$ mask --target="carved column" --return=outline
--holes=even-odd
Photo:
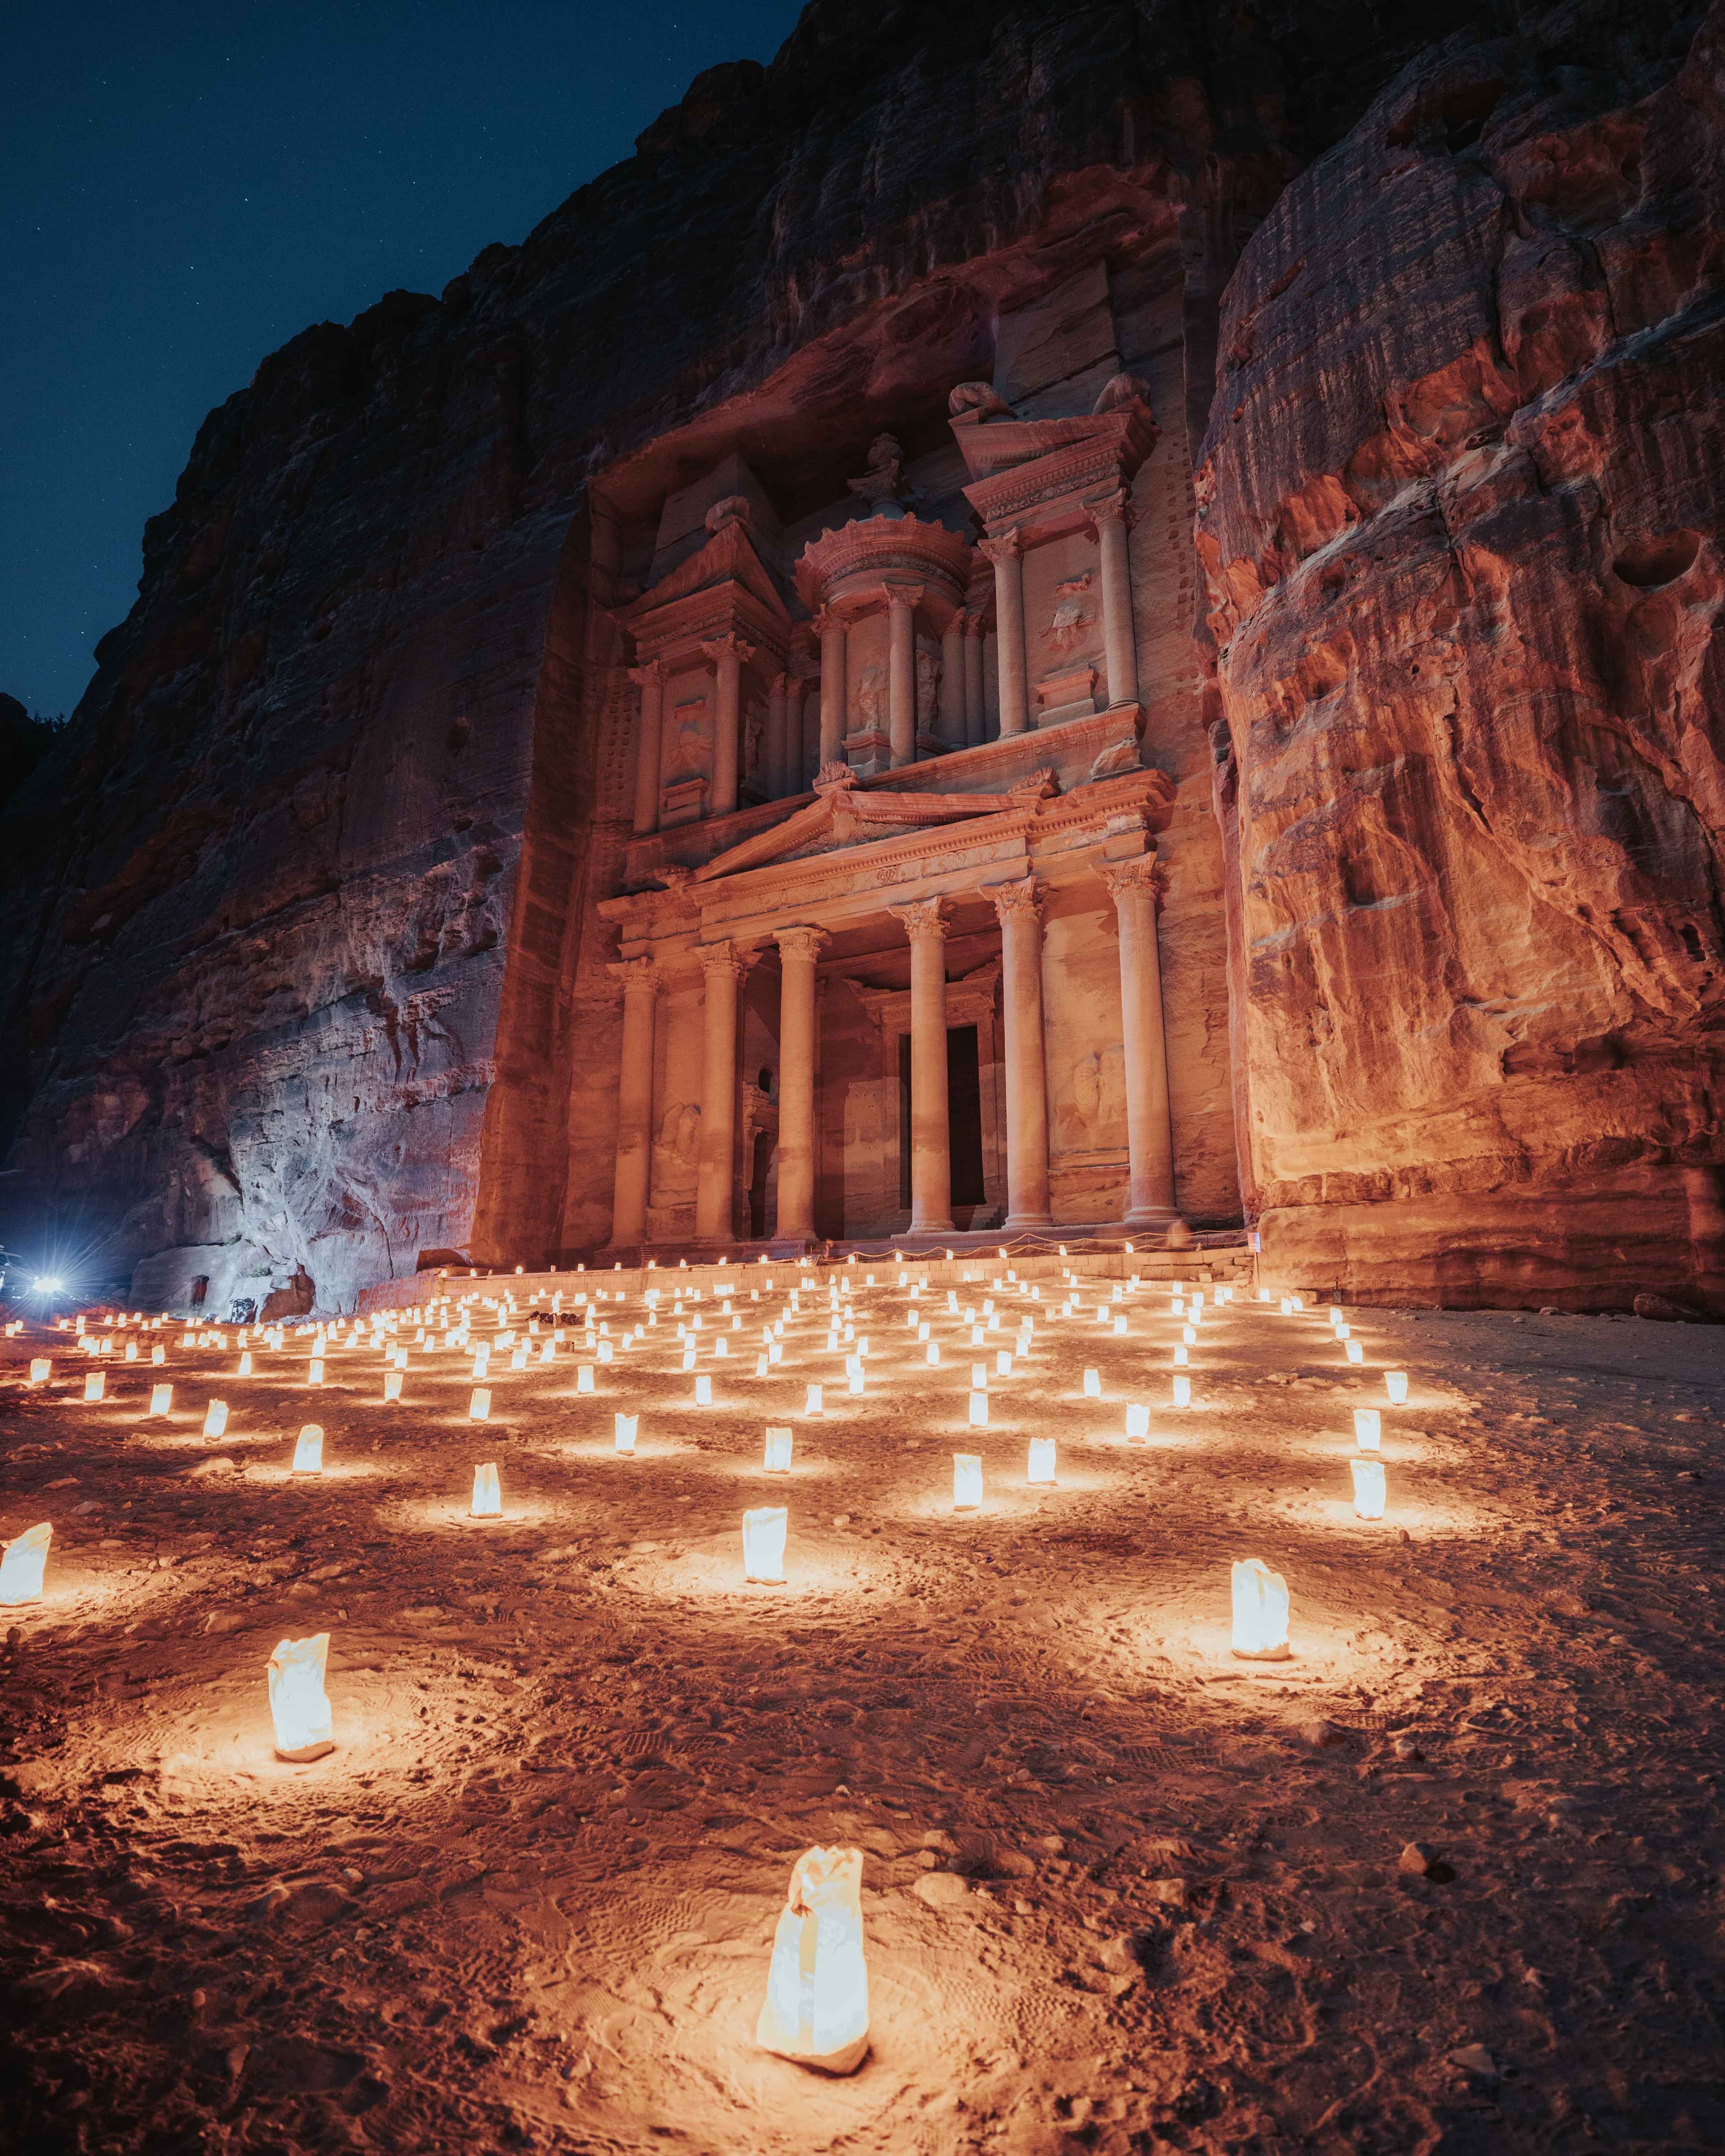
[[[948,1103],[944,954],[947,927],[942,899],[930,899],[891,908],[905,926],[911,946],[911,1234],[952,1230],[950,1135]]]
[[[1101,870],[1117,912],[1129,1154],[1129,1189],[1125,1224],[1132,1228],[1166,1225],[1176,1218],[1173,1157],[1157,923],[1161,874],[1157,862],[1147,857]]]
[[[640,714],[638,740],[633,829],[636,836],[652,833],[657,829],[660,796],[660,765],[663,694],[667,670],[661,661],[654,660],[630,670],[629,678],[640,690]]]
[[[779,1100],[777,1238],[795,1240],[813,1237],[815,1176],[816,968],[819,952],[828,939],[825,931],[800,925],[778,932],[776,938],[782,960],[779,1043]]]
[[[767,798],[779,798],[790,790],[786,782],[787,755],[788,675],[781,671],[769,678],[762,788]]]
[[[843,762],[846,695],[846,633],[844,623],[829,609],[824,609],[814,618],[820,644],[820,727],[818,769],[831,762]]]
[[[1028,725],[1029,713],[1021,557],[1024,542],[1016,528],[999,538],[981,540],[978,549],[993,562],[995,581],[998,665],[999,685],[999,732],[1003,737],[1023,733]]]
[[[704,971],[703,1065],[701,1122],[697,1169],[696,1238],[703,1244],[729,1244],[732,1236],[738,984],[748,962],[728,941],[702,947],[698,953]]]
[[[889,584],[885,588],[889,614],[889,735],[891,766],[896,769],[915,761],[916,723],[915,610],[922,596],[922,587]]]
[[[652,1141],[655,1007],[660,983],[657,967],[646,958],[609,965],[608,973],[621,983],[624,993],[611,1244],[618,1250],[638,1248],[644,1240]]]
[[[753,649],[732,631],[701,646],[703,652],[716,665],[717,692],[711,814],[720,817],[736,811],[738,798],[742,665],[753,656]]]
[[[1110,706],[1136,702],[1138,695],[1130,575],[1128,533],[1134,517],[1130,495],[1122,490],[1087,505],[1100,552],[1102,613]]]
[[[964,670],[964,616],[955,610],[943,634],[941,680],[939,686],[939,734],[945,746],[959,749],[968,744]]]
[[[1002,934],[1002,1003],[1004,1014],[1007,1136],[1008,1229],[1037,1228],[1051,1224],[1041,975],[1042,930],[1039,889],[1034,876],[1021,881],[993,887],[988,893],[996,908]]]
[[[968,746],[979,745],[984,739],[986,729],[986,704],[984,675],[984,652],[985,624],[983,612],[979,609],[965,613],[963,657],[964,669],[964,738]]]

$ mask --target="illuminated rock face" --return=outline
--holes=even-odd
[[[1442,730],[1413,663],[1478,675],[1481,708],[1516,708],[1514,639],[1532,639],[1542,683],[1604,667],[1623,706],[1700,693],[1709,545],[1684,567],[1631,485],[1700,486],[1695,339],[1582,377],[1572,424],[1532,400],[1628,298],[1661,321],[1699,272],[1614,208],[1633,132],[1558,112],[1563,185],[1527,149],[1501,184],[1588,231],[1512,244],[1448,172],[1474,102],[1358,114],[1405,59],[1486,7],[1435,8],[1392,50],[1368,8],[1284,8],[1271,32],[1092,4],[875,13],[818,0],[771,69],[718,68],[518,249],[490,248],[438,298],[394,293],[350,326],[306,331],[204,424],[172,506],[148,528],[139,604],[107,639],[78,721],[0,829],[0,963],[15,1030],[8,1205],[83,1209],[152,1305],[289,1294],[300,1267],[323,1308],[435,1254],[531,1264],[596,1250],[639,1211],[639,1239],[723,1238],[775,1223],[788,1161],[799,1234],[899,1224],[897,1000],[912,998],[906,916],[904,975],[827,977],[859,953],[743,919],[732,988],[676,947],[687,875],[793,812],[834,745],[865,787],[936,760],[978,769],[930,791],[999,794],[1051,766],[1060,803],[1016,874],[1038,881],[1009,920],[973,875],[946,948],[950,1028],[976,1003],[981,1197],[948,1207],[957,1225],[1023,1217],[1226,1224],[1260,1185],[1271,1249],[1317,1280],[1358,1200],[1424,1176],[1438,1194],[1522,1173],[1618,1176],[1597,1223],[1604,1275],[1618,1223],[1671,1217],[1657,1189],[1706,1116],[1695,1041],[1717,931],[1691,903],[1717,824],[1677,717],[1657,721],[1688,802],[1577,705],[1442,779]],[[1436,742],[1343,810],[1322,792],[1327,667],[1337,706]],[[1349,486],[1366,498],[1348,653],[1325,629],[1317,545]],[[1358,309],[1339,296],[1351,266],[1409,231],[1431,238],[1434,283]],[[928,534],[872,588],[830,529],[834,506]],[[730,1130],[705,1113],[723,1044],[702,1000],[714,984],[737,999]],[[1015,500],[1019,452],[1071,460],[1074,501]],[[1190,472],[1199,456],[1199,542],[1225,652],[1206,691]],[[1584,765],[1598,774],[1586,843],[1539,839]],[[1207,716],[1229,714],[1239,813],[1217,825]],[[1597,449],[1609,495],[1524,481]],[[1040,951],[1045,1067],[1012,1029]],[[1587,268],[1594,217],[1628,233],[1620,270]],[[1384,355],[1356,365],[1339,326],[1380,321]],[[1419,218],[1384,219],[1372,195],[1390,165]],[[778,1097],[783,1060],[816,1105],[788,1130]],[[674,887],[627,924],[601,909],[660,880]],[[1397,907],[1404,847],[1437,896]],[[1337,891],[1360,919],[1311,953]],[[1443,515],[1481,536],[1459,564],[1443,552]],[[1519,309],[1507,359],[1475,316]],[[1158,1005],[1167,1101],[1144,1086]],[[1712,141],[1707,98],[1682,107],[1685,142]],[[1394,840],[1353,844],[1369,794]],[[1013,1152],[1011,1101],[1048,1143]],[[1471,799],[1496,814],[1485,873]],[[1579,15],[1576,52],[1617,50]]]
[[[1629,43],[1589,44],[1590,74],[1567,71],[1579,48],[1462,40],[1404,72],[1342,143],[1291,183],[1248,245],[1225,297],[1218,389],[1199,470],[1198,539],[1219,653],[1218,795],[1242,932],[1233,957],[1250,1163],[1272,1273],[1356,1298],[1621,1304],[1636,1287],[1709,1295],[1716,1290],[1718,1024],[1725,968],[1717,894],[1725,827],[1717,504],[1725,470],[1717,266],[1721,131],[1718,23],[1671,40],[1656,9]],[[1589,43],[1586,10],[1557,31]]]

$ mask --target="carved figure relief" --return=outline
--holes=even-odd
[[[916,716],[919,727],[926,731],[932,728],[935,716],[938,686],[942,674],[942,665],[928,650],[919,649],[916,654]]]
[[[863,671],[860,680],[857,698],[860,726],[866,729],[885,729],[887,718],[887,692],[884,670],[877,665],[870,665]]]
[[[1087,571],[1055,587],[1055,605],[1050,626],[1042,632],[1043,639],[1060,654],[1069,654],[1080,642],[1086,639],[1083,633],[1092,625],[1093,618],[1086,613],[1085,597],[1094,580],[1092,572]]]
[[[702,775],[708,768],[707,732],[707,702],[703,697],[677,704],[672,714],[672,754],[669,760],[670,777],[682,778]]]
[[[674,1203],[693,1197],[695,1194],[701,1111],[698,1104],[686,1102],[672,1106],[664,1116],[653,1150],[652,1188],[655,1203]]]

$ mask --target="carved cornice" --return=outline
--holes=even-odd
[[[1040,923],[1041,917],[1041,891],[1036,878],[1033,875],[1020,880],[985,887],[985,894],[993,903],[1001,927],[1004,929],[1009,920],[1031,920]]]
[[[814,963],[830,939],[829,932],[814,926],[800,925],[777,931],[775,939],[783,958],[796,958]]]
[[[946,916],[947,900],[940,896],[892,906],[886,909],[901,921],[911,943],[927,939],[944,942],[949,929]]]

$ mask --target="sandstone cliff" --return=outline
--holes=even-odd
[[[1180,6],[854,7],[817,0],[772,66],[716,69],[517,248],[490,248],[438,298],[395,293],[348,326],[307,330],[205,423],[172,507],[147,528],[139,603],[107,639],[75,724],[18,796],[1,835],[13,1235],[75,1206],[104,1231],[104,1262],[153,1301],[206,1274],[213,1297],[303,1264],[328,1301],[439,1248],[501,1261],[556,1255],[580,1020],[567,996],[590,916],[599,732],[593,685],[612,661],[616,533],[592,508],[595,475],[649,489],[680,457],[758,433],[785,467],[852,458],[879,418],[984,361],[1001,305],[1166,234],[1178,281],[1187,429],[1195,444],[1209,421],[1219,305],[1243,244],[1276,203],[1227,295],[1223,397],[1203,462],[1202,542],[1221,648],[1215,690],[1239,755],[1240,1112],[1272,1227],[1389,1192],[1422,1161],[1483,1163],[1487,1179],[1584,1165],[1544,1100],[1617,1101],[1611,1141],[1587,1162],[1642,1170],[1706,1152],[1700,1031],[1718,931],[1699,902],[1717,829],[1702,778],[1645,789],[1625,726],[1571,693],[1584,669],[1617,700],[1693,696],[1704,664],[1712,544],[1700,506],[1633,511],[1551,475],[1602,442],[1620,495],[1704,485],[1705,321],[1653,347],[1706,290],[1712,78],[1643,11],[1571,10],[1556,29],[1482,46],[1466,29],[1495,8],[1425,8],[1387,32],[1365,7],[1289,8],[1274,20]],[[1416,663],[1497,706],[1508,635],[1536,650],[1526,743],[1433,752],[1443,724]],[[1523,901],[1527,925],[1472,912],[1473,851],[1443,788],[1493,829],[1491,875]],[[1571,993],[1589,1015],[1526,1025],[1507,1069],[1493,1002]],[[1330,793],[1325,695],[1368,737],[1352,768],[1396,776]],[[1367,947],[1368,921],[1404,936],[1395,848],[1429,850],[1409,946]],[[1358,552],[1358,615],[1322,629],[1327,543]],[[1599,773],[1588,840],[1540,836],[1582,762]],[[1428,729],[1425,764],[1369,744],[1384,711]],[[1344,983],[1372,1002],[1358,1045],[1303,1046],[1342,1024]],[[1452,512],[1480,531],[1466,569],[1436,536]],[[1343,860],[1360,864],[1337,928],[1307,927],[1335,902]],[[1666,770],[1691,753],[1676,713],[1659,721]],[[1372,801],[1382,843],[1339,846]],[[1678,133],[1660,162],[1645,144],[1656,110]],[[1436,1022],[1439,1044],[1404,1051],[1404,1035]],[[1461,1143],[1481,1115],[1509,1137]],[[1440,1024],[1419,1001],[1438,976]]]
[[[1219,381],[1199,470],[1199,547],[1209,580],[1219,707],[1218,792],[1241,895],[1235,972],[1251,1171],[1273,1266],[1353,1296],[1589,1303],[1711,1284],[1722,994],[1721,534],[1720,18],[1673,27],[1656,12],[1568,9],[1507,38],[1456,37],[1399,74],[1346,139],[1291,185],[1246,247],[1223,309]]]

